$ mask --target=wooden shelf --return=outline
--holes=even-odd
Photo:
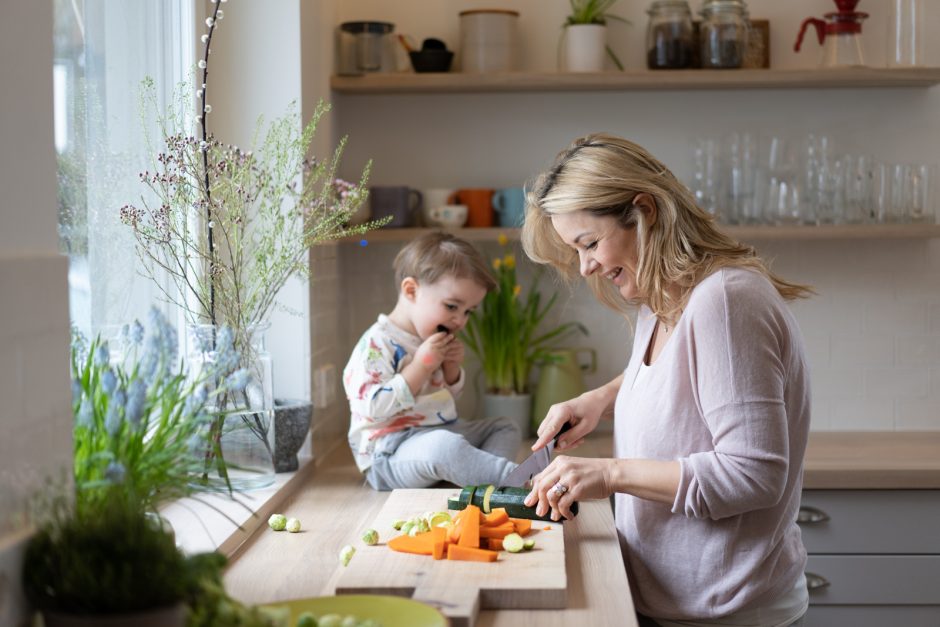
[[[331,76],[331,88],[337,93],[356,94],[506,92],[670,90],[749,89],[783,88],[788,89],[816,88],[926,88],[940,83],[940,67],[924,68],[867,68],[811,69],[674,70],[583,73],[518,72],[481,74],[445,73],[378,73],[359,76]]]
[[[741,241],[783,241],[828,240],[889,239],[925,239],[940,238],[940,225],[930,224],[872,224],[868,225],[797,226],[728,226],[722,227],[728,234]],[[370,232],[363,236],[348,238],[342,241],[352,243],[362,243],[404,242],[435,229],[427,228],[396,228]],[[470,228],[442,229],[469,241],[496,241],[501,233],[511,240],[519,240],[520,229],[493,227],[491,228]]]

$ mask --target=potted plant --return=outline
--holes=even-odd
[[[143,269],[164,291],[165,297],[186,312],[189,323],[189,358],[194,367],[212,367],[232,344],[248,379],[242,391],[217,397],[219,421],[212,427],[230,471],[229,480],[243,490],[272,484],[275,467],[274,407],[271,358],[263,345],[270,315],[279,291],[293,275],[307,275],[309,246],[366,232],[384,223],[380,221],[350,227],[347,223],[365,198],[369,164],[356,184],[335,177],[345,142],[344,137],[330,159],[319,160],[307,156],[319,120],[330,108],[321,102],[310,121],[303,126],[293,106],[285,116],[256,131],[262,142],[248,151],[221,141],[207,130],[212,108],[208,101],[208,53],[214,32],[223,17],[219,2],[206,22],[210,30],[201,37],[205,45],[199,89],[180,93],[174,110],[158,115],[165,147],[156,155],[154,170],[141,173],[141,180],[151,192],[150,198],[121,208],[122,221],[133,229]],[[157,110],[152,81],[144,81],[145,110]],[[192,93],[200,104],[195,132],[190,128]],[[225,324],[233,333],[224,339],[218,331]],[[171,289],[162,288],[168,278]]]
[[[629,23],[626,19],[607,12],[618,0],[569,0],[571,10],[563,26],[562,40],[565,51],[565,68],[572,72],[598,72],[603,70],[605,57],[609,56],[619,70],[623,70],[623,66],[606,42],[607,34],[607,20],[614,20]]]
[[[558,294],[554,294],[544,303],[538,288],[538,275],[525,297],[517,280],[515,255],[510,252],[493,259],[492,266],[498,287],[487,294],[478,310],[473,313],[461,336],[470,350],[479,360],[485,381],[483,416],[510,416],[517,422],[523,435],[528,434],[531,414],[531,395],[529,387],[532,369],[560,339],[577,330],[587,335],[586,327],[576,322],[566,322],[547,330],[539,327],[554,305]],[[508,243],[506,235],[499,235],[499,245],[505,247]]]
[[[277,612],[246,606],[228,597],[222,585],[222,572],[227,560],[217,552],[186,556],[176,547],[173,535],[147,516],[143,507],[120,484],[114,483],[93,502],[77,497],[72,505],[67,505],[68,499],[58,498],[46,512],[44,520],[27,545],[22,576],[23,590],[32,607],[41,612],[46,627],[211,627],[217,625],[240,625],[244,627],[278,627],[286,624]]]

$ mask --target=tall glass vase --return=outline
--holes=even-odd
[[[208,403],[210,414],[208,444],[202,454],[205,461],[204,480],[238,491],[258,489],[271,485],[275,478],[274,450],[275,446],[274,407],[271,357],[265,348],[264,335],[270,325],[266,323],[233,333],[214,325],[190,325],[188,329],[188,350],[189,366],[192,372],[212,371],[229,380],[244,379],[237,385],[224,385],[220,379],[213,388],[220,390],[211,396]],[[218,463],[220,455],[225,464]]]

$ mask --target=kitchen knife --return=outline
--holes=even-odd
[[[516,487],[527,487],[533,476],[537,475],[545,469],[551,463],[551,456],[558,438],[562,434],[571,429],[571,423],[565,422],[557,434],[547,445],[533,453],[508,475],[497,487],[511,486]]]

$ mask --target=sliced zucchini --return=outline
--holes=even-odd
[[[483,497],[482,508],[483,513],[487,514],[491,513],[491,503],[490,505],[491,498],[496,488],[494,485],[488,485],[485,489]]]
[[[523,546],[524,550],[528,551],[534,548],[535,544],[535,540],[530,538],[526,538],[528,539],[524,539],[524,541]]]
[[[510,533],[503,538],[503,548],[510,553],[518,553],[523,550],[525,542],[521,535],[515,533]]]

